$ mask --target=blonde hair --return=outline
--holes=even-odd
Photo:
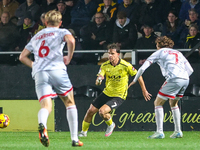
[[[166,47],[167,48],[173,48],[174,44],[173,40],[172,40],[166,36],[160,36],[159,38],[158,36],[155,42],[157,45],[158,43],[158,47],[162,48]]]
[[[62,16],[60,12],[55,10],[50,10],[52,11],[48,11],[45,15],[45,21],[46,21],[48,25],[54,26],[58,26],[62,19]]]

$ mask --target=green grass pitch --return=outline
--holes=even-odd
[[[58,150],[68,150],[72,149],[91,150],[150,150],[191,150],[200,150],[200,131],[187,131],[183,132],[184,136],[183,138],[175,139],[170,139],[169,137],[173,132],[171,131],[165,132],[165,139],[146,139],[150,135],[154,132],[140,131],[133,132],[131,131],[114,131],[110,137],[105,137],[103,132],[88,132],[88,136],[79,139],[84,143],[83,147],[72,147],[71,145],[70,132],[49,132],[50,146],[47,148],[45,147],[39,142],[38,133],[34,132],[1,132],[2,128],[0,131],[0,150]]]

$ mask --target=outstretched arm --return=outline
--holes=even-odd
[[[143,95],[146,101],[150,100],[152,95],[150,93],[149,94],[147,90],[143,79],[141,75],[138,80],[139,83],[142,90]]]
[[[140,67],[135,77],[131,83],[130,83],[128,88],[137,82],[137,81],[142,74],[143,74],[144,70],[141,68]]]
[[[149,61],[145,61],[145,62],[139,69],[135,77],[131,83],[130,82],[129,87],[136,83],[137,81],[138,80],[142,90],[143,95],[146,101],[150,100],[152,95],[149,93],[148,92],[146,89],[146,87],[143,80],[142,76],[141,76],[143,73],[151,64]]]
[[[145,61],[144,63],[139,69],[135,77],[131,83],[130,82],[129,87],[136,83],[139,78],[143,73],[151,64],[149,61]]]

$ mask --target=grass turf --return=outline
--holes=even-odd
[[[146,150],[150,149],[157,150],[199,150],[200,144],[199,145],[200,135],[200,131],[187,131],[183,132],[184,136],[183,138],[175,139],[170,139],[169,136],[174,132],[165,132],[165,139],[146,139],[150,135],[154,133],[145,131],[141,132],[138,131],[136,132],[129,131],[125,132],[116,131],[109,137],[105,137],[103,132],[88,132],[88,136],[79,139],[84,143],[83,147],[76,147],[75,149],[88,150],[118,150]],[[47,148],[45,147],[39,142],[38,133],[34,132],[0,132],[0,150],[46,150],[44,149],[53,150],[65,150],[74,149],[71,145],[70,132],[50,132],[49,134],[50,142],[50,146]]]

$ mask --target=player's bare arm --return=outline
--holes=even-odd
[[[129,88],[137,82],[132,81],[129,85],[128,88]]]
[[[31,68],[32,68],[33,62],[31,59],[30,60],[28,56],[32,53],[26,49],[24,49],[21,54],[20,53],[19,59],[22,63]]]
[[[104,76],[100,75],[99,75],[96,80],[96,83],[94,83],[98,86],[101,85],[102,81],[104,78]]]
[[[64,56],[64,61],[65,65],[68,65],[70,62],[73,56],[74,51],[75,47],[75,40],[73,36],[69,34],[68,34],[66,35],[65,36],[65,40],[67,44],[68,54],[67,56]]]
[[[138,79],[138,81],[141,87],[143,95],[146,101],[149,101],[150,100],[152,95],[148,92],[144,83],[142,76],[141,75]],[[133,80],[133,82],[134,82],[134,81]]]

